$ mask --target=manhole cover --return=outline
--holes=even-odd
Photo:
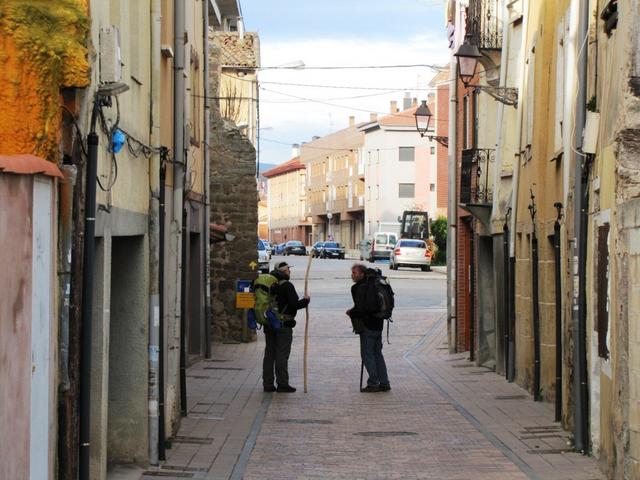
[[[160,477],[164,477],[193,478],[193,473],[178,472],[174,471],[175,472],[150,471],[146,471],[141,475],[145,476]]]
[[[279,420],[280,423],[284,423],[305,424],[333,424],[333,421],[328,420],[314,419],[282,419],[284,420]]]
[[[176,443],[194,444],[207,445],[212,443],[212,438],[195,437],[181,436],[177,436],[173,438],[173,442]]]
[[[410,436],[417,435],[417,432],[399,431],[373,431],[369,432],[358,432],[353,435],[357,435],[367,437],[389,437]]]
[[[244,368],[234,367],[204,367],[205,370],[215,370],[234,371],[241,371],[245,370]]]
[[[569,452],[570,452],[570,450],[564,449],[537,449],[535,450],[528,450],[527,453],[532,454],[563,454]]]
[[[170,465],[164,465],[160,468],[173,471],[192,472],[208,472],[208,469],[204,467],[192,467],[188,466]]]
[[[524,399],[528,398],[524,395],[500,395],[495,397],[496,400],[512,400]]]

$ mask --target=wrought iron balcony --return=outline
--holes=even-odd
[[[500,17],[500,0],[469,0],[469,5],[467,10],[466,29],[466,33],[471,36],[471,40],[479,49],[492,50],[500,50],[502,47],[502,21]]]
[[[468,149],[462,151],[460,187],[460,204],[466,205],[475,204],[491,204],[493,200],[493,186],[490,182],[490,177],[489,173],[495,162],[495,149]]]

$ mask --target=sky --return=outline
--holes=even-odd
[[[438,71],[428,67],[360,69],[315,69],[310,67],[414,65],[446,65],[450,55],[447,44],[443,0],[240,0],[246,31],[257,31],[260,37],[261,67],[259,74],[260,98],[259,110],[260,126],[259,163],[279,164],[292,158],[291,144],[310,141],[313,136],[323,136],[347,127],[350,114],[359,122],[370,120],[370,112],[385,114],[390,111],[390,100],[396,100],[400,106],[406,91],[419,100],[426,99],[429,82]],[[270,68],[304,62],[305,69],[270,69]]]

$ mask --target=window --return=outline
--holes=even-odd
[[[430,185],[430,192],[435,192],[435,185],[436,184],[432,183]]]
[[[430,146],[430,152],[433,156],[436,152],[436,149],[433,145],[431,148]]]
[[[413,183],[400,183],[398,192],[399,198],[414,198],[415,196],[415,184]]]
[[[415,160],[415,147],[399,147],[399,161],[403,162],[411,162]]]

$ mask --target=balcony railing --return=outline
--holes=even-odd
[[[502,48],[502,22],[500,16],[500,0],[469,0],[469,5],[467,10],[466,29],[466,33],[471,36],[472,41],[481,49],[498,50]]]
[[[490,170],[492,170],[495,162],[495,149],[468,149],[462,151],[460,190],[460,204],[488,204],[493,202],[493,190],[490,181]]]

